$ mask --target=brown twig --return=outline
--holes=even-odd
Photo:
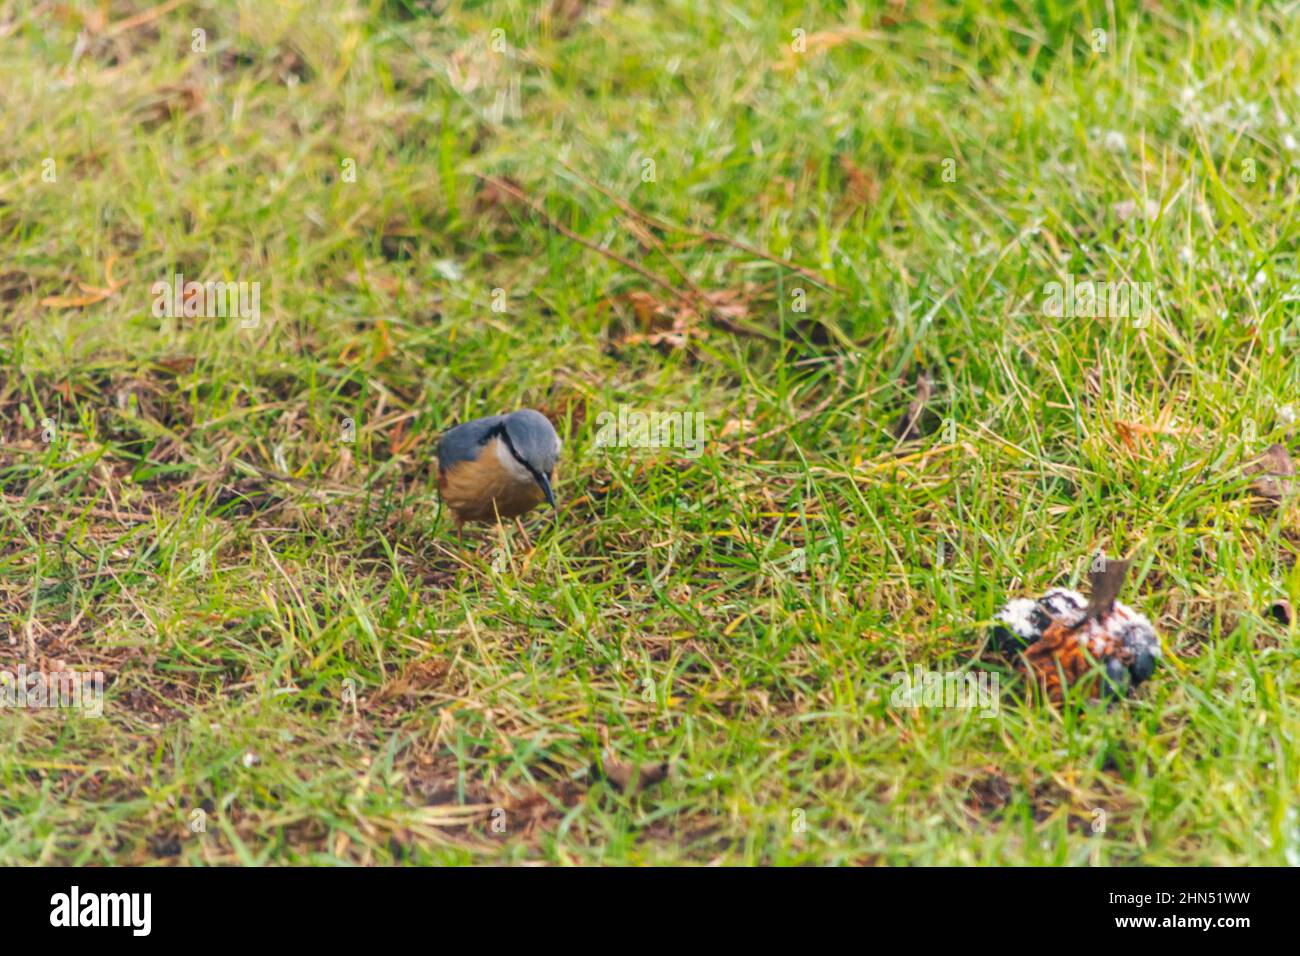
[[[685,294],[671,284],[668,280],[609,249],[577,233],[560,223],[546,211],[544,207],[512,184],[496,177],[475,173],[479,178],[500,190],[522,202],[544,219],[549,226],[568,238],[606,257],[635,272],[679,298],[686,298]]]
[[[668,262],[695,296],[702,302],[707,304],[708,299],[703,291],[688,274],[668,253],[662,242],[652,233],[634,220],[639,217],[633,216],[633,220],[623,220],[635,236],[651,246]]]
[[[709,297],[668,254],[659,241],[645,233],[641,233],[670,263],[689,288],[685,291],[675,286],[664,277],[603,246],[573,231],[552,217],[539,202],[530,197],[515,185],[499,178],[483,174],[476,174],[480,179],[525,204],[542,218],[549,226],[568,238],[634,271],[667,291],[677,299],[728,332],[771,339],[771,334],[765,331],[747,328],[721,314]],[[629,214],[645,219],[633,209]]]
[[[658,229],[685,233],[701,240],[727,245],[799,273],[833,291],[847,295],[848,291],[832,283],[813,270],[729,236],[709,230],[704,230],[693,227],[672,224],[643,212],[601,184],[591,179],[565,162],[564,167],[582,181],[605,196],[616,204],[626,213],[642,220]]]
[[[179,7],[184,0],[167,0],[155,7],[109,25],[105,31],[105,36],[113,36],[146,24],[159,17]]]

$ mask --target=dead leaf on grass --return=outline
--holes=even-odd
[[[388,680],[375,694],[374,703],[381,703],[389,700],[418,697],[423,692],[430,691],[441,686],[450,668],[448,661],[438,659],[426,659],[409,662],[399,675]]]
[[[1295,465],[1285,445],[1275,443],[1267,448],[1258,458],[1246,465],[1244,470],[1247,475],[1258,476],[1249,487],[1250,492],[1260,501],[1261,506],[1265,508],[1273,508],[1295,491],[1297,486]]]
[[[612,341],[617,345],[629,345],[646,344],[653,346],[664,346],[675,349],[686,346],[691,337],[701,337],[704,333],[692,325],[690,316],[675,308],[673,304],[664,303],[651,293],[643,290],[634,290],[614,300],[614,304],[623,304],[630,307],[640,331],[624,334],[614,334]]]
[[[662,300],[652,293],[644,290],[635,290],[610,301],[613,305],[629,305],[640,332],[615,332],[610,338],[615,346],[645,344],[673,349],[686,347],[691,340],[707,337],[709,323],[733,334],[758,334],[741,324],[750,312],[746,291],[733,289],[703,290],[696,294],[669,301]]]
[[[52,308],[77,308],[92,305],[105,300],[113,295],[126,284],[126,280],[114,280],[112,273],[117,256],[113,254],[105,264],[105,275],[106,287],[96,287],[83,282],[76,283],[84,294],[69,296],[49,296],[42,299],[40,305]]]
[[[175,375],[184,375],[193,371],[196,365],[196,358],[192,356],[177,356],[157,359],[155,363],[158,367]]]
[[[596,777],[603,779],[625,794],[638,793],[653,785],[663,781],[670,775],[671,765],[667,762],[639,765],[620,761],[607,754],[602,761],[602,765],[593,766],[592,771]]]
[[[1161,408],[1153,423],[1117,419],[1114,424],[1119,440],[1131,457],[1151,460],[1165,457],[1168,450],[1161,446],[1161,437],[1176,438],[1192,434],[1196,431],[1195,427],[1179,425],[1174,414],[1174,405],[1170,403]]]

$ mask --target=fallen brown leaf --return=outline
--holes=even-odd
[[[161,368],[177,375],[187,374],[193,371],[196,365],[196,358],[192,356],[178,356],[158,359],[155,364]]]
[[[1137,421],[1116,420],[1114,424],[1119,438],[1124,447],[1134,458],[1145,457],[1149,460],[1163,458],[1168,452],[1160,443],[1160,437],[1178,437],[1195,433],[1195,427],[1178,425],[1175,416],[1175,406],[1171,402],[1162,407],[1153,424]]]
[[[376,692],[372,701],[376,703],[405,698],[416,698],[423,692],[433,691],[442,685],[451,666],[445,660],[426,659],[413,661],[407,664],[400,675],[388,679]]]
[[[51,296],[43,298],[39,304],[53,308],[65,308],[82,307],[95,304],[112,296],[119,289],[126,284],[126,280],[114,280],[112,272],[117,256],[113,255],[105,262],[105,276],[108,287],[96,287],[83,282],[77,282],[78,287],[86,294],[79,296]]]
[[[1295,491],[1297,486],[1295,465],[1286,447],[1278,442],[1267,448],[1259,457],[1245,466],[1245,474],[1259,476],[1250,484],[1250,491],[1258,498],[1263,500],[1263,507],[1274,507]]]
[[[640,765],[621,762],[606,754],[603,760],[603,767],[593,767],[593,772],[626,794],[636,793],[664,780],[670,775],[671,767],[668,762]]]
[[[618,298],[616,302],[630,306],[640,332],[613,336],[613,343],[620,345],[646,344],[671,348],[683,348],[692,337],[702,337],[706,332],[697,327],[695,313],[691,310],[682,308],[679,303],[667,304],[648,291],[634,290]]]

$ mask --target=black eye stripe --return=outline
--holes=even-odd
[[[539,485],[543,483],[543,478],[537,470],[518,453],[504,425],[500,424],[489,431],[481,443],[485,445],[494,437],[498,437],[503,441],[512,457],[529,472],[532,477]]]

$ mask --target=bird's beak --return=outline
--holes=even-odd
[[[537,480],[540,487],[544,494],[546,500],[554,510],[557,510],[553,492],[548,476],[544,475],[539,475]]]

